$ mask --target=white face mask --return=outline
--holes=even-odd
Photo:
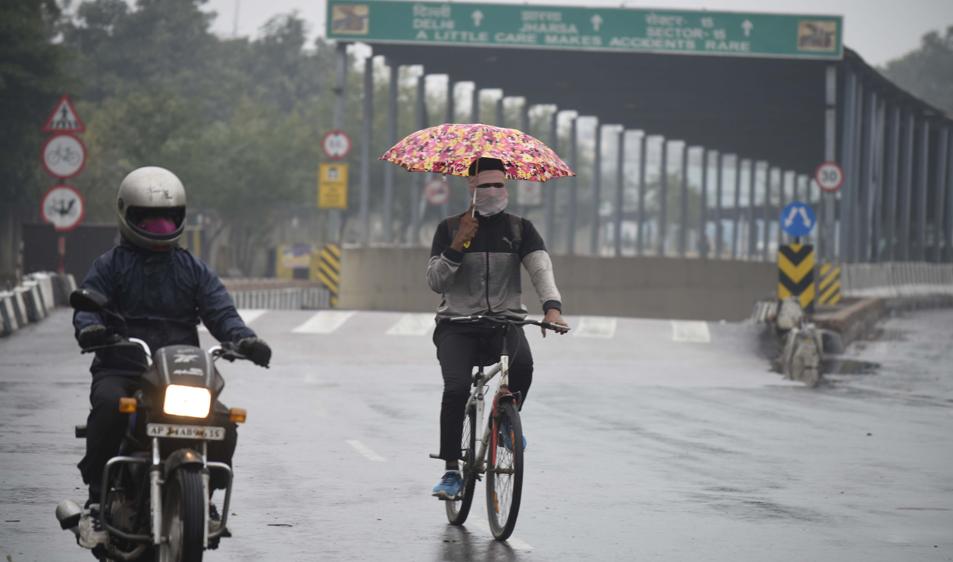
[[[501,212],[507,207],[508,201],[508,192],[506,187],[485,187],[485,188],[475,188],[475,209],[482,216],[487,217],[495,215]]]

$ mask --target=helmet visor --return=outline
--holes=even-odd
[[[130,207],[127,211],[126,217],[129,225],[140,235],[153,240],[162,240],[174,238],[180,234],[183,226],[185,215],[185,207],[153,208]]]

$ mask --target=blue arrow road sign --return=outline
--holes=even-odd
[[[801,237],[807,235],[814,227],[816,223],[816,217],[814,212],[808,204],[802,202],[796,201],[785,206],[781,214],[780,219],[783,231],[793,237]]]

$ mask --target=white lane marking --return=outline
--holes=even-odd
[[[617,326],[617,319],[613,317],[582,316],[575,319],[576,325],[574,326],[570,323],[571,329],[569,333],[580,337],[597,338],[613,338],[615,334]]]
[[[434,329],[435,325],[434,315],[427,313],[421,313],[419,314],[405,314],[393,325],[386,331],[387,335],[425,335],[429,333]]]
[[[385,458],[375,452],[358,440],[346,440],[346,443],[367,459],[373,462],[385,462]]]
[[[707,322],[699,321],[671,321],[672,329],[672,340],[676,342],[701,343],[710,343],[711,339]]]
[[[505,541],[513,550],[528,552],[533,550],[533,547],[529,544],[522,540],[512,536]],[[466,527],[478,529],[484,533],[492,535],[488,525],[481,520],[476,520],[471,523],[467,523]]]
[[[238,309],[237,311],[239,315],[245,323],[247,325],[252,323],[252,322],[270,310],[267,309]],[[207,329],[204,324],[199,327],[199,331],[207,332]]]
[[[337,311],[325,310],[316,313],[304,323],[293,329],[292,333],[319,334],[328,334],[333,332],[340,328],[349,318],[354,315],[354,311]]]

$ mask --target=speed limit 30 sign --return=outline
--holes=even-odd
[[[833,193],[838,191],[843,184],[845,179],[843,170],[838,163],[831,161],[827,161],[819,165],[815,172],[815,180],[820,188],[826,192]]]
[[[334,160],[344,159],[347,156],[351,148],[351,139],[344,131],[338,130],[332,130],[326,133],[322,141],[322,147],[327,157]]]

